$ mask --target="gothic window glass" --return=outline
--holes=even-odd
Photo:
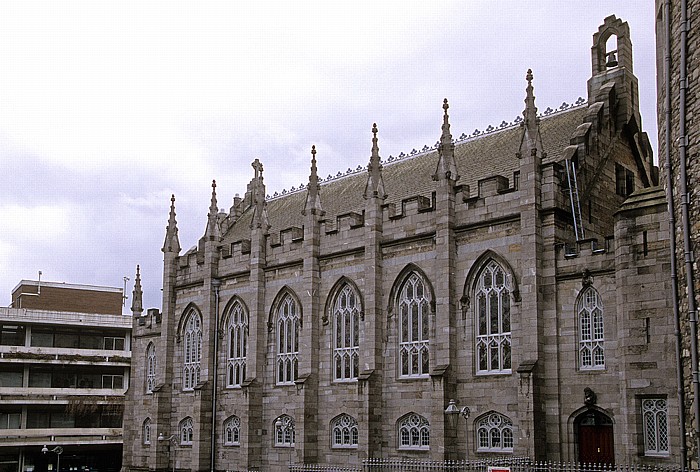
[[[420,415],[412,413],[401,418],[398,423],[399,449],[422,450],[428,450],[430,442],[430,427],[427,419]]]
[[[503,268],[494,261],[490,261],[481,271],[478,276],[475,288],[475,307],[477,332],[476,341],[477,363],[477,372],[481,374],[504,373],[511,373],[511,320],[510,291],[507,285],[507,276]]]
[[[426,377],[429,372],[429,335],[430,295],[425,283],[418,274],[412,273],[405,282],[400,293],[398,306],[399,314],[399,339],[400,377]]]
[[[651,398],[642,400],[642,409],[644,433],[644,439],[645,455],[669,455],[669,449],[668,418],[667,402],[665,398]]]
[[[202,332],[201,319],[196,311],[192,310],[189,313],[184,326],[184,332],[183,355],[184,359],[183,374],[183,390],[192,390],[200,382],[201,365],[202,337]]]
[[[240,432],[241,425],[240,418],[236,416],[230,416],[224,423],[224,445],[229,446],[236,446],[240,445]]]
[[[334,350],[333,355],[334,377],[335,381],[357,380],[359,365],[359,326],[360,306],[358,294],[351,285],[345,284],[338,293],[334,303],[332,317],[334,321]]]
[[[597,291],[592,287],[588,287],[580,294],[577,306],[579,329],[579,366],[581,370],[596,370],[605,368],[603,308],[601,299]]]
[[[149,343],[146,352],[146,393],[152,393],[155,387],[156,377],[156,356],[155,347],[153,343]]]
[[[143,425],[142,434],[143,444],[146,445],[150,445],[151,443],[151,422],[150,418],[146,418],[144,421]]]
[[[278,385],[292,385],[297,378],[298,374],[298,364],[299,338],[301,323],[297,304],[290,294],[286,294],[283,298],[278,308],[277,315],[277,362],[276,377]]]
[[[342,414],[334,419],[331,424],[332,446],[335,448],[357,448],[359,436],[358,425],[356,419],[346,414]]]
[[[179,426],[180,440],[180,445],[192,445],[193,441],[193,431],[194,431],[192,418],[188,417],[181,421]]]
[[[274,427],[275,434],[274,441],[274,445],[277,447],[294,447],[295,443],[295,423],[293,418],[287,415],[282,415],[275,420]]]
[[[491,412],[477,421],[477,450],[481,452],[489,452],[512,453],[514,445],[513,426],[511,420],[505,416],[495,412]]]
[[[228,387],[233,387],[240,386],[245,377],[248,323],[246,313],[241,303],[236,301],[232,306],[229,312],[227,327],[227,366],[226,381]]]

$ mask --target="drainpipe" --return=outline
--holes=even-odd
[[[210,472],[215,472],[216,443],[216,412],[217,390],[218,366],[218,350],[219,328],[219,292],[221,281],[217,279],[212,279],[210,284],[214,287],[215,293],[215,306],[214,310],[215,314],[214,351],[213,360],[213,373],[212,378],[213,382],[212,401],[212,414],[211,437],[211,449]]]
[[[696,440],[696,459],[700,465],[700,381],[698,369],[697,312],[695,300],[693,265],[693,254],[690,236],[689,209],[689,196],[687,188],[687,172],[686,163],[687,157],[688,137],[686,127],[686,97],[688,85],[687,72],[687,35],[688,31],[687,0],[681,0],[680,45],[680,79],[679,84],[680,88],[679,109],[679,146],[681,207],[682,211],[682,222],[688,305],[688,314],[691,331],[691,347],[692,379],[694,395],[694,421]]]
[[[685,401],[685,391],[682,356],[682,340],[680,324],[680,319],[676,249],[676,227],[673,197],[673,179],[671,163],[671,123],[672,117],[671,108],[672,104],[671,97],[671,35],[670,26],[671,0],[664,0],[664,6],[665,62],[664,76],[665,90],[665,153],[666,196],[669,218],[671,270],[671,279],[673,303],[674,326],[676,342],[675,350],[677,365],[677,387],[680,439],[680,466],[684,471],[687,466],[687,455]]]

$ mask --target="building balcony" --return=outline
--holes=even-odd
[[[39,449],[46,444],[77,445],[112,444],[121,444],[122,440],[123,428],[118,428],[44,428],[40,429],[0,429],[0,447],[25,446],[35,445]]]

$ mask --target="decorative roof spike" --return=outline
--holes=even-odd
[[[454,150],[455,146],[450,132],[450,128],[448,110],[449,107],[447,98],[445,98],[442,107],[444,111],[442,130],[442,134],[437,148],[439,156],[436,170],[433,176],[434,181],[446,179],[455,182],[459,179],[454,154]]]
[[[532,70],[528,69],[526,76],[527,84],[526,90],[525,107],[523,114],[523,120],[521,124],[523,131],[520,148],[517,155],[524,156],[526,151],[530,154],[534,155],[535,153],[542,152],[542,144],[539,129],[539,123],[540,121],[535,104],[534,88],[532,84],[533,77]]]
[[[534,88],[532,84],[533,77],[532,70],[528,69],[526,76],[527,83],[526,92],[525,104],[526,106],[523,112],[524,122],[525,120],[525,126],[532,129],[536,125],[538,121],[537,116],[537,108],[535,104]]]
[[[143,311],[143,307],[142,298],[143,294],[141,284],[140,271],[140,267],[141,266],[137,265],[136,272],[134,287],[132,294],[132,303],[131,310],[133,315],[139,316]]]
[[[216,182],[214,179],[212,182],[212,191],[211,202],[208,215],[207,222],[207,227],[205,233],[205,237],[207,237],[211,240],[218,240],[221,236],[221,234],[218,219],[218,215],[219,211],[216,193]]]
[[[372,142],[372,146],[370,160],[367,169],[369,173],[364,193],[364,198],[367,199],[373,197],[377,197],[383,200],[386,196],[382,175],[382,168],[381,159],[379,155],[378,139],[377,136],[378,131],[376,123],[373,123],[372,130],[373,135]]]
[[[172,252],[179,253],[181,249],[178,236],[178,232],[175,208],[175,197],[173,193],[171,197],[171,204],[168,224],[166,227],[166,235],[163,248],[162,249],[163,252]]]
[[[309,178],[309,183],[307,189],[307,195],[305,207],[301,214],[306,215],[308,211],[313,215],[321,215],[324,213],[322,209],[320,196],[319,193],[320,187],[317,169],[316,152],[315,145],[312,145],[311,154],[312,154],[311,167],[311,172]]]
[[[262,228],[266,233],[269,228],[269,224],[267,212],[265,193],[265,186],[263,180],[263,164],[256,158],[251,165],[254,169],[255,173],[253,181],[253,187],[252,196],[254,212],[251,222],[251,228]]]

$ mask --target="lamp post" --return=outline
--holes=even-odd
[[[176,458],[176,449],[177,443],[174,435],[170,435],[169,437],[165,437],[163,433],[160,432],[157,439],[160,442],[168,441],[168,456],[170,461],[170,444],[172,443],[175,447],[173,448],[172,467],[172,472],[175,472]]]
[[[458,421],[460,415],[465,419],[466,427],[466,435],[465,439],[466,447],[465,460],[469,460],[469,444],[468,421],[470,414],[470,409],[466,406],[461,408],[457,407],[455,399],[450,399],[449,403],[447,407],[444,412],[451,427],[456,428]]]
[[[57,456],[57,472],[60,472],[60,456],[64,449],[60,446],[56,446],[50,450],[48,449],[46,445],[44,445],[42,449],[42,453],[45,454],[49,452],[54,452]]]

